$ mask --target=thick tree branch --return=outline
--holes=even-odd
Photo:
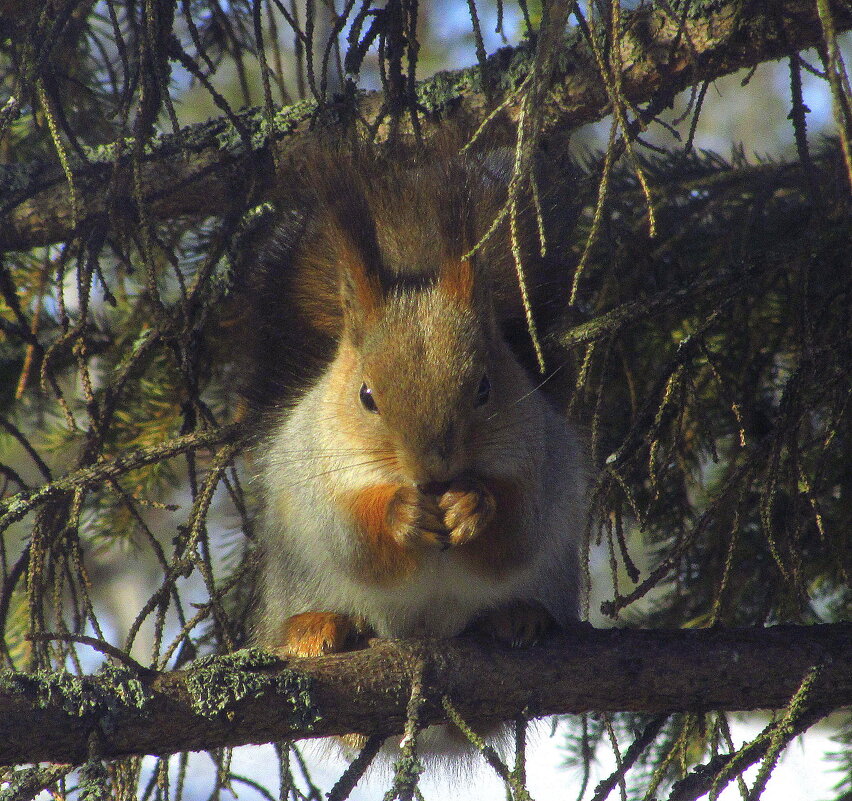
[[[425,701],[419,714],[424,725],[445,720],[440,698],[447,694],[465,719],[471,721],[509,720],[516,716],[607,711],[747,710],[785,707],[810,669],[819,666],[813,692],[821,711],[852,704],[852,623],[820,626],[722,630],[598,630],[582,626],[546,646],[517,651],[469,638],[440,641],[375,641],[371,647],[350,653],[283,663],[253,650],[194,664],[184,671],[135,675],[121,668],[83,679],[0,673],[0,765],[37,761],[79,763],[85,760],[95,731],[100,755],[159,754],[359,731],[392,734],[403,731],[412,675],[423,669]]]
[[[657,101],[663,106],[681,89],[820,43],[822,35],[814,0],[777,0],[767,3],[730,2],[694,3],[683,30],[675,16],[659,8],[641,8],[624,15],[622,86],[626,98],[633,103]],[[238,135],[229,121],[223,119],[185,129],[180,141],[164,135],[153,146],[142,168],[140,181],[149,219],[168,219],[183,215],[200,216],[225,213],[244,190],[261,200],[278,184],[294,178],[287,165],[317,139],[309,128],[316,108],[308,102],[281,110],[271,132],[260,110],[240,114],[243,135]],[[74,228],[65,177],[57,164],[7,165],[0,174],[0,249],[25,249],[71,238]],[[588,45],[576,34],[568,37],[556,64],[556,85],[547,98],[542,116],[546,133],[568,130],[606,115],[610,102]],[[80,224],[83,230],[99,218],[135,224],[137,220],[130,160],[107,149],[75,171],[76,192],[82,203]],[[428,114],[423,126],[428,135],[430,123],[449,116],[464,129],[474,130],[490,111],[477,68],[439,74],[418,86],[419,101]],[[520,95],[513,95],[533,64],[528,46],[503,49],[490,58],[494,105],[508,99],[504,114],[513,121],[520,107]],[[368,121],[374,120],[381,105],[381,95],[366,92],[360,97],[358,113]],[[837,31],[852,29],[852,8],[840,1],[833,3]],[[114,162],[121,166],[111,200],[106,195]],[[273,160],[270,142],[280,156]]]

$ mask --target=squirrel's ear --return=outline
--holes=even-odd
[[[383,296],[383,292],[379,274],[379,265],[372,263],[372,260],[345,237],[341,237],[338,246],[338,253],[341,281],[341,301],[346,329],[356,343],[362,339],[366,329],[378,318]]]
[[[346,331],[356,344],[363,338],[365,332],[378,317],[384,297],[382,259],[374,216],[358,174],[342,168],[332,173],[334,180],[327,183],[325,201],[329,218],[330,244],[338,269],[341,303]]]

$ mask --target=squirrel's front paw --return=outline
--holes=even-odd
[[[445,546],[447,541],[447,529],[444,524],[443,513],[439,507],[436,497],[420,492],[416,487],[404,485],[399,488],[389,503],[387,512],[390,531],[399,543],[407,545],[419,542],[438,547]]]
[[[284,623],[283,632],[283,643],[276,649],[286,655],[307,657],[339,652],[354,644],[359,634],[363,633],[365,624],[345,615],[327,612],[306,612],[289,617]]]
[[[496,506],[494,497],[484,484],[473,478],[466,477],[454,480],[440,497],[438,504],[443,513],[443,521],[448,531],[448,543],[455,546],[463,544],[472,540],[484,532],[494,517]]]

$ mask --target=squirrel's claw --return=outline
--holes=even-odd
[[[493,610],[475,624],[475,629],[511,647],[528,647],[535,644],[545,637],[555,626],[555,621],[548,611],[537,603],[517,602],[510,605]]]
[[[292,616],[285,621],[283,629],[283,642],[276,650],[288,656],[310,657],[339,652],[345,650],[353,644],[359,635],[363,634],[367,625],[362,621],[353,619],[346,615],[327,612],[307,612]]]
[[[484,484],[472,478],[456,480],[441,496],[438,503],[443,513],[443,522],[449,533],[448,540],[450,545],[457,546],[469,542],[483,533],[492,521],[496,510],[496,503],[493,496]]]

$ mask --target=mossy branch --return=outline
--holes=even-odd
[[[633,104],[648,102],[663,108],[683,88],[701,84],[738,70],[819,44],[823,35],[815,4],[810,0],[790,0],[764,5],[731,2],[694,3],[684,21],[666,5],[639,8],[623,16],[620,87],[624,97]],[[240,194],[236,189],[249,187],[259,201],[293,176],[289,172],[302,153],[317,142],[316,103],[302,102],[281,110],[270,123],[260,108],[237,114],[240,131],[226,118],[184,128],[180,137],[164,135],[147,145],[139,182],[147,220],[165,220],[185,215],[199,217],[226,213]],[[130,155],[117,158],[114,145],[89,154],[88,165],[71,164],[78,209],[77,229],[65,173],[59,164],[5,165],[0,174],[0,249],[26,249],[67,239],[106,215],[115,224],[137,225],[139,213],[131,184],[132,162]],[[499,50],[489,58],[490,99],[486,96],[478,67],[441,73],[419,84],[416,92],[423,114],[421,126],[426,137],[435,130],[438,121],[451,118],[462,130],[475,131],[496,107],[505,121],[516,122],[525,96],[518,90],[534,63],[529,45]],[[541,124],[543,136],[567,131],[607,115],[611,103],[591,49],[578,31],[566,38],[554,64],[554,85],[542,103]],[[370,125],[380,116],[384,97],[376,92],[363,92],[358,99],[357,117]],[[843,2],[831,4],[837,32],[852,29],[852,10]]]
[[[777,709],[787,706],[809,674],[814,678],[810,694],[820,709],[803,710],[811,720],[830,710],[852,704],[852,623],[815,626],[781,626],[764,629],[648,630],[597,630],[583,625],[544,646],[516,651],[477,639],[377,641],[362,650],[327,657],[281,661],[255,650],[199,660],[184,670],[169,672],[133,671],[123,666],[84,678],[63,674],[0,673],[0,765],[44,761],[82,764],[88,757],[88,742],[95,731],[103,758],[134,754],[155,754],[357,732],[391,735],[404,730],[413,678],[423,676],[420,722],[425,725],[447,720],[442,698],[449,697],[463,719],[471,723],[592,710],[654,712]]]

